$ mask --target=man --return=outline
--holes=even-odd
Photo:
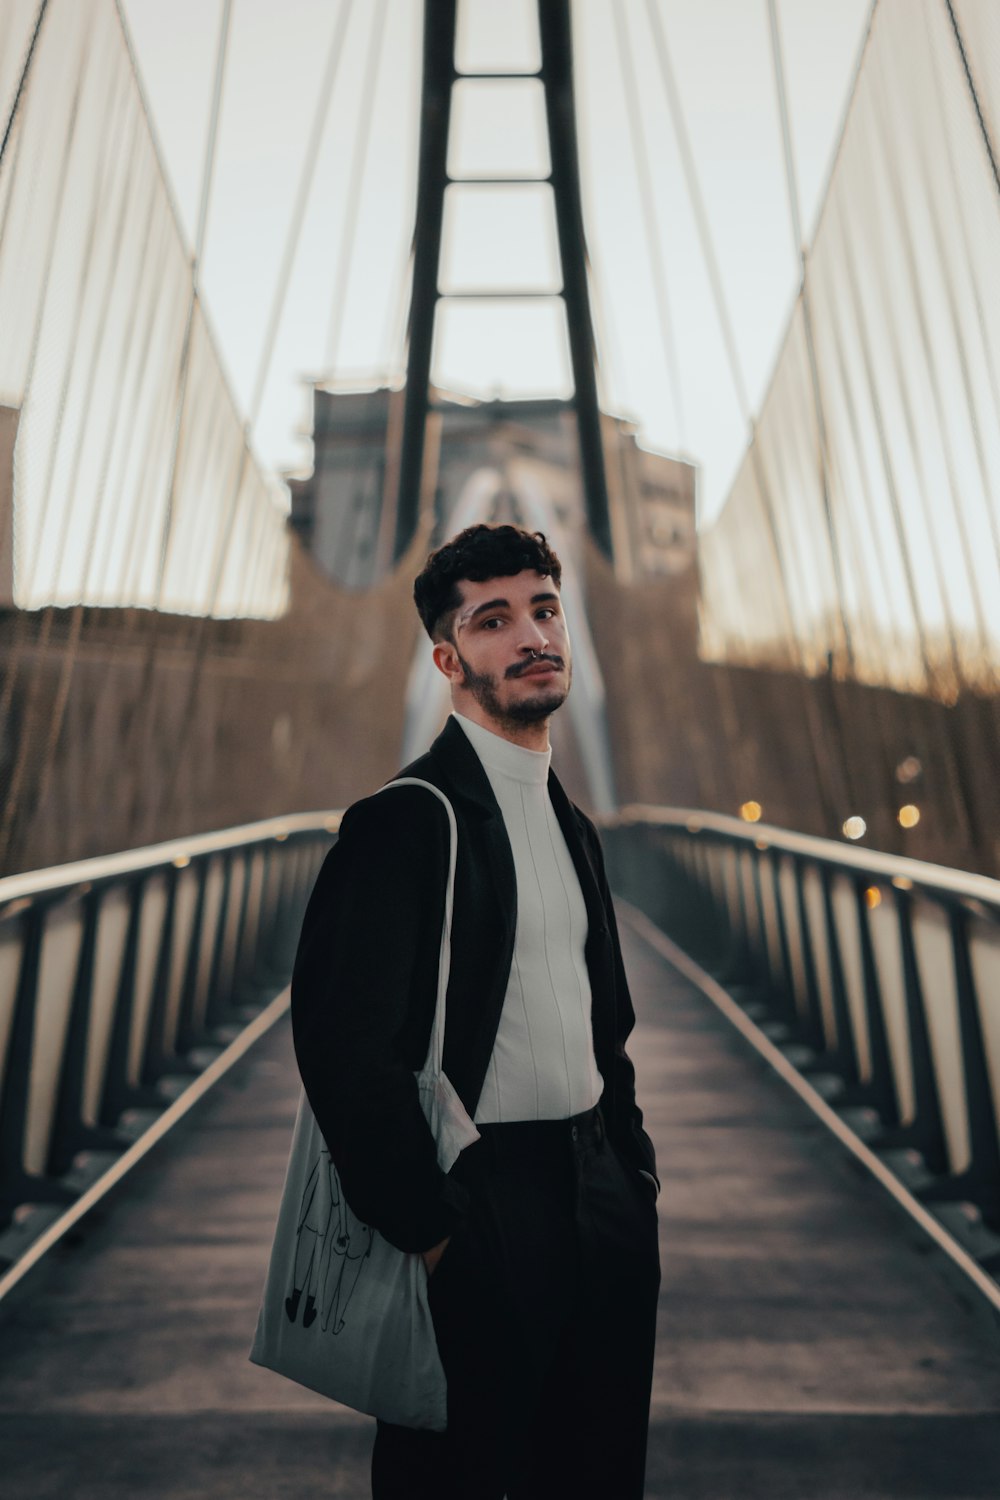
[[[638,1500],[642,1495],[659,1271],[654,1153],[634,1097],[634,1072],[623,1046],[634,1021],[597,833],[549,771],[548,722],[570,689],[571,653],[560,597],[561,565],[542,534],[480,524],[462,532],[429,558],[413,592],[438,667],[450,684],[454,713],[429,751],[404,771],[439,786],[455,807],[458,845],[444,1067],[481,1135],[446,1176],[437,1165],[435,1145],[418,1103],[414,1072],[424,1064],[434,1003],[448,854],[447,823],[438,800],[422,788],[403,788],[359,802],[347,812],[306,914],[292,988],[294,1040],[306,1091],[354,1212],[402,1249],[422,1254],[438,1346],[448,1382],[448,1430],[442,1434],[378,1424],[372,1466],[374,1500],[597,1500]]]

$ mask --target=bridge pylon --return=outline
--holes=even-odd
[[[590,303],[575,114],[570,8],[568,0],[536,0],[542,59],[536,72],[458,72],[455,61],[457,0],[425,0],[419,155],[413,251],[412,292],[407,339],[407,366],[394,532],[394,558],[399,560],[412,540],[419,518],[425,481],[425,440],[430,401],[431,365],[437,306],[449,294],[441,290],[440,267],[446,191],[453,183],[471,180],[448,175],[448,152],[453,88],[459,82],[505,78],[537,79],[543,87],[550,162],[547,176],[502,175],[480,180],[478,186],[502,188],[514,184],[545,184],[552,194],[561,278],[560,296],[565,307],[587,526],[602,552],[611,558],[613,545],[597,389],[595,337]],[[476,293],[485,299],[525,295],[497,287]]]

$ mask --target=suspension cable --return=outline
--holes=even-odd
[[[300,239],[302,226],[310,195],[320,149],[335,90],[339,65],[344,53],[344,37],[354,0],[342,0],[334,27],[322,77],[292,213],[289,224],[268,322],[258,364],[248,416],[248,428],[251,434],[257,422]]]
[[[981,357],[987,369],[989,389],[992,395],[994,414],[1000,427],[1000,383],[989,337],[979,278],[975,270],[968,214],[960,194],[956,189],[954,199],[957,223],[965,256],[965,280],[974,304],[980,340]],[[929,15],[924,12],[924,26],[928,41],[928,53],[935,86],[934,90],[943,145],[953,185],[959,183],[959,177],[952,134],[947,115],[945,90],[940,57],[931,40],[931,24]],[[991,502],[987,507],[995,555],[1000,559],[1000,511],[994,502],[993,487],[983,465],[981,433],[978,423],[975,428],[978,459],[983,473],[984,489]],[[967,370],[967,361],[963,355],[963,375]],[[975,405],[970,391],[969,398],[970,409]]]
[[[801,276],[801,300],[804,332],[819,451],[819,479],[822,496],[823,513],[836,596],[837,611],[848,667],[853,669],[854,655],[850,626],[848,620],[841,548],[833,513],[830,479],[831,470],[827,427],[820,383],[812,316],[811,294],[808,282],[805,245],[803,241],[799,200],[776,0],[767,0],[774,75],[781,124],[784,162],[792,232],[795,240],[795,252]]]
[[[768,0],[769,28],[782,139],[787,194],[796,256],[801,261],[804,254],[804,240],[802,230],[796,171],[794,157],[777,8],[777,0]]]
[[[183,421],[189,376],[195,310],[198,302],[198,277],[204,254],[204,239],[207,226],[211,182],[213,177],[233,0],[223,0],[212,97],[201,180],[199,216],[191,268],[191,284],[178,370],[176,407],[157,575],[155,609],[159,609],[174,523],[176,486],[183,432]],[[150,654],[155,648],[155,630],[151,637]]]
[[[337,268],[338,280],[336,284],[326,344],[326,367],[333,372],[341,334],[355,244],[362,177],[369,152],[376,83],[385,31],[386,0],[377,0],[369,43],[362,88],[362,103],[357,143],[351,171],[338,251]]]
[[[18,82],[0,144],[0,162],[2,162],[15,122],[23,94],[29,75],[38,39],[49,0],[41,0]]]
[[[968,52],[963,34],[951,0],[946,0],[946,6],[965,75],[995,183],[1000,192],[1000,169],[995,146],[972,71]]]
[[[223,0],[216,56],[216,66],[202,175],[198,218],[195,239],[194,274],[196,279],[202,263],[216,158],[216,147],[227,57],[232,5],[232,0]]]
[[[646,7],[662,80],[668,104],[718,320],[726,350],[732,379],[743,419],[752,426],[753,416],[732,322],[724,290],[712,233],[704,202],[679,92],[671,63],[661,19],[654,0],[646,0]]]
[[[694,217],[733,385],[742,417],[747,426],[749,437],[748,453],[767,523],[767,533],[777,575],[780,581],[780,602],[790,653],[804,670],[804,648],[798,634],[790,602],[789,565],[775,511],[773,489],[757,437],[756,426],[720,270],[680,96],[668,49],[664,30],[655,0],[646,0],[647,14]],[[819,760],[819,746],[813,746]]]
[[[254,391],[238,462],[228,491],[225,520],[220,533],[221,542],[212,561],[210,592],[195,636],[194,660],[179,721],[182,738],[188,733],[195,712],[210,641],[208,623],[217,604],[223,582],[251,448],[252,429],[258,417],[305,214],[340,61],[344,51],[344,38],[353,0],[343,1],[334,27],[290,222],[265,338],[258,365]],[[375,39],[382,40],[385,0],[379,0],[364,83],[366,112],[370,120],[373,77],[372,60]],[[161,789],[161,801],[167,805],[175,792],[177,768],[175,764]]]
[[[666,353],[680,447],[685,446],[685,426],[681,378],[665,273],[665,258],[656,210],[651,170],[639,110],[638,85],[631,52],[623,5],[613,4],[612,8],[618,57],[622,78],[643,216],[649,248],[649,255],[661,332]]]
[[[158,648],[158,625],[176,514],[175,499],[184,426],[184,414],[190,370],[195,313],[199,298],[198,274],[203,258],[210,200],[210,184],[213,177],[233,0],[222,0],[222,5],[213,88],[199,196],[199,216],[190,271],[191,280],[177,374],[176,402],[170,445],[166,497],[159,543],[152,624],[144,654],[141,683],[137,700],[140,706],[130,725],[130,744],[125,753],[136,753],[143,731],[153,712],[152,682]]]

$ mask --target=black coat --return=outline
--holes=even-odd
[[[435,999],[449,849],[446,812],[437,799],[421,788],[406,787],[374,795],[353,805],[344,815],[337,843],[324,862],[307,908],[292,981],[292,1019],[295,1048],[305,1090],[354,1212],[402,1249],[421,1251],[451,1234],[468,1206],[465,1189],[439,1170],[434,1142],[419,1105],[414,1075],[425,1063]],[[444,1058],[445,1071],[473,1117],[490,1060],[513,955],[516,921],[516,886],[513,858],[502,815],[478,756],[459,724],[452,718],[427,753],[400,773],[430,781],[449,797],[456,815],[458,847]],[[598,837],[591,821],[571,803],[550,771],[549,794],[579,878],[590,924],[585,952],[592,992],[592,1023],[596,1061],[605,1083],[601,1103],[609,1137],[626,1163],[655,1174],[654,1152],[635,1101],[633,1068],[623,1048],[634,1019]]]

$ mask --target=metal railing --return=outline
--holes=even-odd
[[[636,806],[603,823],[613,885],[713,974],[753,1012],[799,1068],[820,1080],[837,1110],[854,1112],[870,1144],[907,1175],[912,1192],[929,1204],[973,1203],[990,1230],[1000,1231],[1000,888],[997,880],[710,813]],[[981,1262],[995,1273],[1000,1267],[990,1234]]]
[[[296,815],[0,880],[0,1232],[31,1205],[71,1205],[86,1180],[85,1160],[107,1161],[132,1146],[139,1134],[287,982],[304,902],[340,819],[330,812]]]

